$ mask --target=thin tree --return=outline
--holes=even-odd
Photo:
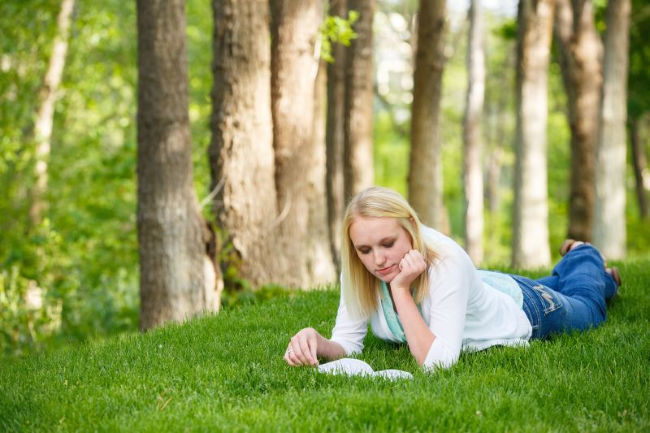
[[[646,185],[649,184],[647,177],[647,160],[644,148],[640,137],[639,128],[640,121],[638,117],[634,117],[628,121],[628,127],[630,140],[631,158],[635,179],[635,187],[640,217],[644,219],[648,218],[648,206],[646,194]]]
[[[346,61],[344,119],[344,192],[346,202],[355,194],[364,188],[372,185],[374,177],[372,136],[373,96],[373,72],[372,25],[374,16],[375,0],[348,0],[348,10],[356,10],[359,14],[359,18],[354,28],[357,36],[352,42],[347,54]]]
[[[472,0],[468,12],[469,28],[467,56],[468,84],[463,129],[464,137],[464,169],[465,217],[465,249],[475,264],[479,264],[483,259],[483,181],[482,158],[481,114],[483,109],[485,86],[485,58],[482,45],[483,39],[483,18],[479,0]]]
[[[76,0],[62,0],[60,11],[57,18],[57,24],[53,47],[43,85],[39,94],[39,104],[34,125],[34,136],[36,144],[36,149],[35,153],[36,161],[35,171],[36,181],[31,194],[31,205],[29,214],[32,225],[38,225],[42,218],[42,213],[46,206],[44,195],[47,189],[48,179],[48,163],[50,155],[55,103],[63,73],[68,45],[68,36],[71,18]]]
[[[596,154],[595,215],[593,241],[605,256],[612,259],[620,259],[625,256],[626,248],[625,204],[626,200],[625,180],[626,164],[626,133],[625,129],[627,113],[626,99],[627,95],[628,49],[628,41],[630,6],[630,0],[610,0],[607,5],[606,18],[605,48],[603,66],[603,92],[600,110],[600,116]]]
[[[439,130],[440,102],[442,87],[442,77],[445,60],[444,51],[444,41],[446,29],[446,2],[442,0],[429,1],[421,0],[417,17],[417,42],[414,75],[413,99],[411,121],[411,142],[410,165],[408,179],[408,198],[423,222],[440,230],[444,225],[443,190],[440,134]]]
[[[568,114],[571,133],[571,153],[568,238],[591,241],[593,225],[594,193],[595,145],[598,127],[598,111],[602,81],[601,59],[602,55],[602,44],[595,26],[594,7],[592,0],[557,0],[556,14],[554,31],[559,50],[559,57],[564,85],[568,98]]]
[[[645,220],[650,216],[648,202],[648,195],[650,188],[650,176],[648,172],[647,157],[642,138],[642,132],[647,122],[650,109],[650,72],[647,67],[650,62],[650,50],[646,49],[647,29],[650,25],[650,4],[644,0],[631,0],[631,13],[629,27],[629,59],[627,109],[627,124],[630,143],[630,158],[634,171],[636,195],[640,217]]]
[[[550,255],[548,221],[548,202],[546,156],[547,96],[547,81],[554,7],[554,0],[521,0],[518,9],[518,21],[516,98],[517,114],[515,181],[514,187],[515,191],[513,231],[512,265],[519,268],[530,268],[550,265]]]
[[[328,218],[328,223],[332,254],[339,271],[340,265],[339,261],[342,217],[345,205],[344,198],[344,173],[343,166],[344,144],[345,90],[345,55],[346,51],[344,45],[337,43],[332,46],[333,61],[327,65],[327,107],[326,130],[326,183]],[[328,13],[333,16],[345,17],[347,9],[345,0],[331,0]]]
[[[271,0],[272,19],[271,68],[271,102],[273,121],[273,143],[275,151],[275,182],[278,208],[281,213],[279,245],[288,264],[285,280],[289,285],[308,287],[333,281],[335,270],[330,246],[327,219],[325,183],[325,143],[314,139],[314,91],[319,62],[319,52],[315,49],[317,39],[321,36],[318,30],[322,20],[321,0]]]
[[[226,241],[232,245],[239,276],[257,286],[273,281],[282,281],[284,269],[274,244],[277,222],[277,209],[275,183],[275,155],[273,147],[271,104],[271,60],[269,26],[270,11],[268,1],[213,0],[214,27],[213,44],[213,80],[211,129],[212,136],[209,152],[211,175],[211,188],[214,192],[213,209],[219,226],[226,236]]]
[[[206,240],[205,224],[201,216],[193,185],[190,133],[188,111],[188,83],[185,32],[185,0],[137,0],[138,51],[138,150],[137,154],[138,198],[137,220],[140,264],[140,329],[145,330],[169,321],[180,321],[204,311],[217,311],[219,304],[219,294],[215,270],[206,254]]]
[[[327,145],[326,141],[327,113],[327,63],[323,58],[318,61],[317,73],[314,82],[314,106],[312,131],[313,139],[320,151],[321,160],[319,170],[322,174],[322,180],[321,191],[323,198],[322,204],[324,205],[323,213],[325,217],[324,235],[329,246],[332,264],[334,265],[333,272],[337,273],[338,265],[338,251],[333,249],[333,245],[331,233],[327,181]],[[320,43],[317,43],[315,55],[319,55],[320,47]],[[336,239],[341,237],[335,235]]]

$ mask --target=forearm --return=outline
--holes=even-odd
[[[393,298],[397,312],[405,334],[410,351],[416,360],[418,365],[422,366],[433,343],[436,337],[429,328],[420,313],[410,293],[406,290],[393,290]]]
[[[317,356],[330,360],[341,358],[347,355],[345,349],[338,343],[325,338],[322,335],[318,334]]]

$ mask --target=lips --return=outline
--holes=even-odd
[[[395,265],[391,265],[391,266],[377,270],[377,274],[378,273],[381,275],[386,275],[390,273],[393,269]]]

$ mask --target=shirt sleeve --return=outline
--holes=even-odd
[[[363,341],[367,332],[367,324],[368,320],[363,318],[359,319],[353,317],[347,309],[343,293],[341,281],[341,293],[339,307],[334,328],[332,332],[332,336],[330,340],[339,344],[343,347],[347,355],[361,352],[363,348]]]
[[[428,296],[431,297],[429,327],[435,337],[423,364],[424,369],[432,369],[437,367],[448,368],[457,362],[462,346],[463,334],[466,320],[467,306],[472,279],[475,274],[475,268],[468,256],[458,247],[430,268],[430,292]]]

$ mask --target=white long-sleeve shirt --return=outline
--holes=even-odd
[[[429,268],[429,293],[421,304],[421,312],[424,320],[435,337],[423,364],[424,368],[449,367],[458,360],[461,350],[481,350],[494,345],[525,345],[532,334],[531,325],[522,308],[510,296],[483,283],[477,270],[466,253],[456,242],[433,229],[422,226],[423,239],[437,252],[438,257]],[[356,319],[350,316],[342,295],[331,339],[341,345],[348,355],[361,352],[367,329],[368,319]],[[372,331],[379,338],[390,341],[398,341],[389,329],[380,301],[370,320]]]

